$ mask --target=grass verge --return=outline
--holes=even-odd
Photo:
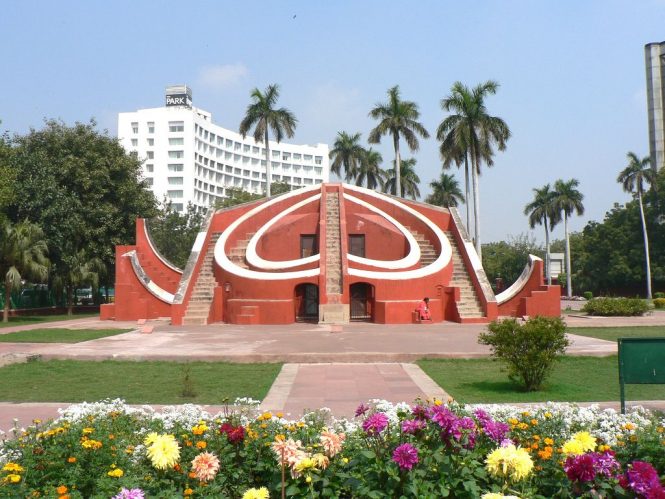
[[[217,362],[202,362],[180,363],[173,362],[97,361],[50,360],[11,365],[0,368],[0,400],[16,402],[76,402],[100,400],[106,398],[124,398],[128,403],[169,404],[196,403],[201,404],[221,404],[227,397],[231,402],[237,397],[264,398],[281,368],[281,364],[237,364]],[[195,396],[185,397],[181,394],[187,387]],[[184,380],[188,370],[190,384]]]
[[[556,364],[552,373],[546,380],[540,392],[523,392],[520,387],[509,380],[506,370],[502,363],[486,359],[423,359],[417,363],[429,376],[456,400],[466,403],[496,403],[566,401],[574,402],[619,401],[618,363],[617,356],[603,357],[590,357],[566,356]],[[665,400],[665,385],[626,385],[626,396],[627,400]]]
[[[625,327],[594,327],[590,328],[584,327],[571,327],[567,329],[567,333],[583,336],[592,337],[615,342],[619,337],[665,337],[665,326],[627,326]]]
[[[85,318],[99,316],[99,313],[84,313],[82,314],[75,314],[70,316],[66,314],[56,315],[28,316],[9,317],[9,321],[5,323],[0,321],[0,328],[37,324]]]
[[[131,329],[71,329],[52,328],[48,329],[35,329],[4,334],[0,334],[0,343],[77,343],[115,335],[131,331]]]

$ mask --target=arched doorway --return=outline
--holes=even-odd
[[[299,284],[295,289],[295,316],[297,322],[318,322],[319,318],[319,297],[318,286],[310,283],[303,284]]]
[[[350,317],[351,321],[364,321],[371,322],[373,318],[374,304],[374,286],[367,283],[355,283],[350,286]]]

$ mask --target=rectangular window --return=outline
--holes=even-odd
[[[154,151],[147,151],[146,154],[148,159],[154,159]]]
[[[319,165],[322,163],[322,157],[320,156],[316,156],[315,159],[315,163]]]
[[[147,141],[147,145],[152,147],[153,145],[154,147],[154,138],[148,138]]]
[[[258,146],[253,146],[252,149],[252,153],[255,154],[259,154],[260,150]]]
[[[184,168],[184,165],[182,164],[168,164],[168,171],[171,172],[182,172]]]
[[[169,151],[168,153],[168,157],[172,159],[179,159],[184,158],[184,151]]]
[[[349,254],[364,258],[365,256],[365,234],[349,234]]]
[[[169,122],[169,132],[184,132],[184,122],[182,121],[171,121],[173,122]]]
[[[153,186],[154,180],[152,177],[147,177],[145,180],[147,185],[149,186]]]
[[[307,161],[311,161],[312,159],[312,155],[304,155],[304,160]]]
[[[300,160],[301,158],[301,154],[299,153],[294,153],[293,155],[293,159],[296,160]]]
[[[168,184],[171,185],[183,185],[183,177],[168,177]]]
[[[138,122],[133,122],[131,123],[132,131],[134,134],[138,134]]]
[[[183,197],[183,190],[168,190],[167,193],[168,197],[172,199],[184,198]]]
[[[174,203],[171,205],[173,209],[174,210],[178,212],[182,212],[184,208],[182,203]]]
[[[138,139],[131,139],[131,146],[133,147],[137,147],[138,145]]]
[[[318,253],[317,236],[308,234],[306,235],[300,235],[300,257],[305,258],[314,255]]]
[[[155,130],[154,122],[148,122],[147,125],[148,129],[148,133],[152,134],[156,131]]]
[[[154,165],[152,164],[146,164],[145,167],[147,172],[151,173],[154,172]]]
[[[180,137],[175,137],[167,139],[169,140],[169,145],[171,146],[180,145],[184,145],[184,138]]]

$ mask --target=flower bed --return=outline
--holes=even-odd
[[[213,416],[192,405],[157,413],[148,408],[134,409],[117,400],[70,406],[57,421],[16,430],[0,445],[0,497],[98,498],[189,497],[242,498],[293,497],[513,497],[665,497],[659,474],[665,472],[665,437],[663,416],[640,409],[623,416],[613,411],[554,403],[527,409],[508,406],[463,406],[437,401],[395,405],[382,401],[360,406],[353,420],[335,420],[323,409],[295,421],[285,420],[281,414],[258,413],[254,401],[237,401],[243,406]]]

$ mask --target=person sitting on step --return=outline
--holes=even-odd
[[[425,297],[420,303],[417,309],[417,311],[419,315],[420,320],[431,320],[431,314],[429,308],[429,298]]]

